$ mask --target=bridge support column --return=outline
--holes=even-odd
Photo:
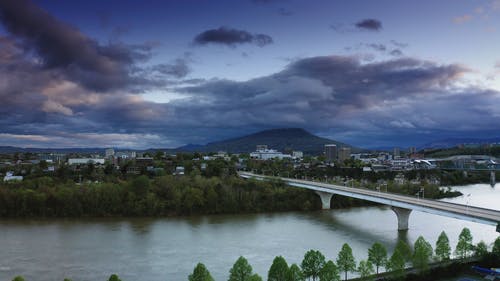
[[[490,174],[490,184],[493,186],[495,186],[496,182],[496,178],[495,171],[491,171]]]
[[[319,191],[315,191],[316,194],[320,196],[322,204],[322,209],[325,210],[330,209],[330,205],[331,199],[333,195],[332,193],[325,192]]]
[[[412,210],[408,209],[391,206],[391,208],[396,214],[398,221],[398,230],[408,230],[408,224],[409,216]]]

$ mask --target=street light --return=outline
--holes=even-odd
[[[468,211],[470,199],[471,194],[470,193],[465,197],[467,197],[466,206],[466,214],[468,214]]]

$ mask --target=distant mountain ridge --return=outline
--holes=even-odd
[[[319,154],[323,152],[325,144],[335,144],[339,147],[346,146],[351,147],[354,152],[360,151],[360,149],[345,143],[316,136],[301,128],[284,128],[280,129],[273,129],[261,131],[253,134],[210,143],[201,146],[197,145],[189,145],[177,148],[180,151],[188,151],[209,152],[224,151],[232,153],[246,153],[255,151],[257,145],[267,145],[269,149],[275,149],[281,151],[299,150],[307,154]]]
[[[500,141],[500,137],[495,137],[491,138],[451,138],[439,140],[428,143],[425,144],[419,147],[419,149],[430,148],[434,149],[443,148],[449,148],[457,146],[461,144],[480,144],[495,143],[499,143]]]
[[[115,151],[122,151],[133,150],[139,152],[150,152],[160,150],[168,153],[183,152],[212,152],[223,151],[231,153],[247,153],[255,151],[257,145],[267,145],[269,149],[275,149],[282,152],[296,150],[312,155],[317,155],[323,153],[325,144],[336,144],[339,148],[344,146],[351,147],[351,152],[359,152],[361,149],[342,142],[316,136],[301,128],[284,128],[280,129],[270,129],[239,137],[209,143],[205,145],[190,144],[176,148],[153,148],[141,150],[135,149],[115,148]],[[33,153],[77,153],[88,154],[93,153],[104,154],[105,148],[24,148],[9,146],[0,146],[0,153],[30,152]]]

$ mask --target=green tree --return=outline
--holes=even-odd
[[[381,266],[385,266],[387,262],[387,251],[385,247],[380,243],[376,241],[368,251],[368,261],[370,261],[376,268],[376,273],[378,276],[379,272],[379,267]]]
[[[392,272],[394,279],[399,280],[403,280],[405,275],[405,260],[403,256],[399,251],[397,248],[391,256],[387,264],[387,267],[388,271]]]
[[[373,280],[373,278],[372,276],[375,271],[374,270],[373,264],[368,260],[361,260],[359,263],[357,270],[360,275],[360,277],[361,279],[366,281]]]
[[[242,256],[240,256],[230,270],[230,275],[228,281],[247,281],[247,280],[252,274],[252,268],[251,266],[246,259]]]
[[[472,239],[473,241],[472,235],[469,229],[464,227],[459,236],[458,242],[455,250],[455,254],[460,258],[463,259],[468,257],[473,250],[473,246]]]
[[[437,258],[441,261],[450,259],[451,252],[451,248],[449,244],[449,240],[448,237],[444,231],[442,231],[437,240],[436,245],[435,253]]]
[[[192,274],[189,275],[188,278],[189,281],[214,281],[210,273],[207,269],[204,264],[200,263],[198,263],[194,269]]]
[[[488,250],[487,246],[485,242],[481,240],[474,248],[474,255],[477,257],[483,257],[488,254]]]
[[[405,262],[410,262],[412,258],[412,250],[410,246],[404,241],[403,240],[399,240],[396,246],[395,250],[398,250],[400,255],[402,256]]]
[[[414,246],[414,250],[412,262],[414,267],[416,268],[422,273],[428,269],[428,265],[432,257],[433,251],[432,246],[421,236],[419,236],[415,242]]]
[[[121,281],[121,280],[116,274],[112,274],[109,278],[108,281]]]
[[[304,275],[305,278],[312,278],[313,281],[315,281],[319,274],[325,263],[325,258],[321,252],[316,250],[309,250],[305,255],[303,260],[301,264],[302,271]]]
[[[291,265],[288,271],[288,275],[287,280],[290,281],[304,281],[304,277],[300,267],[296,264],[295,263]]]
[[[273,261],[273,262],[268,272],[268,281],[286,281],[289,269],[286,260],[281,256],[277,256]]]
[[[25,281],[25,279],[21,276],[18,276],[14,277],[15,278],[11,280],[13,281]]]
[[[356,264],[352,251],[351,247],[346,243],[344,243],[340,252],[338,253],[337,262],[339,269],[345,273],[345,280],[347,280],[347,272],[354,272],[356,269]]]
[[[319,281],[341,281],[338,267],[335,265],[333,261],[330,260],[324,264],[319,273]]]
[[[247,280],[248,281],[262,281],[262,279],[258,274],[254,274],[250,276]]]
[[[62,281],[73,281],[71,279],[67,278],[66,278]]]
[[[500,236],[498,237],[497,237],[493,244],[492,253],[493,254],[497,256],[498,257],[500,257]]]

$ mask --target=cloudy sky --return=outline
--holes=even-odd
[[[457,137],[500,137],[500,0],[384,1],[227,0],[223,1],[183,0],[161,1],[106,0],[100,1],[0,0],[0,144],[27,147],[113,147],[143,148],[175,147],[190,143],[199,144],[273,128],[300,127],[318,135],[364,147],[419,145],[432,140]]]

